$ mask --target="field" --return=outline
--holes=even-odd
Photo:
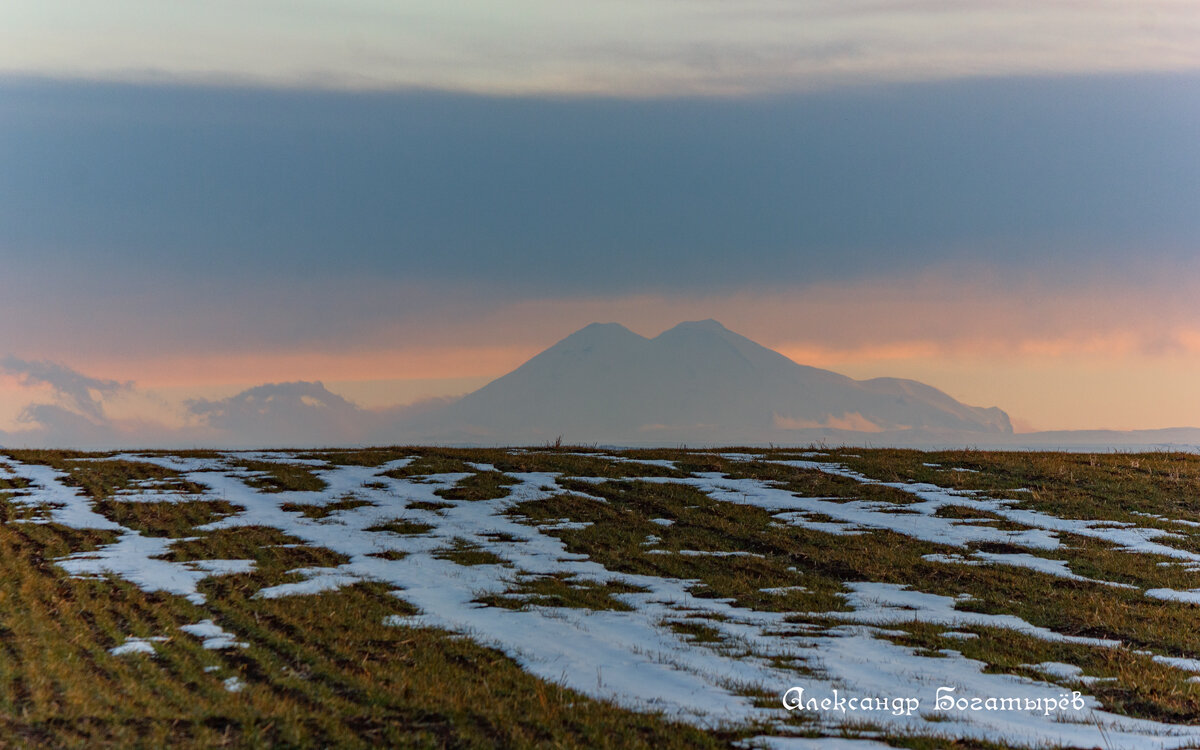
[[[1200,457],[1182,454],[1062,454],[835,449],[607,450],[592,448],[465,449],[397,447],[318,451],[86,453],[0,450],[0,746],[239,747],[496,746],[813,748],[1198,747],[1200,737]]]

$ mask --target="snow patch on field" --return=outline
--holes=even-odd
[[[201,639],[204,649],[219,650],[231,648],[244,648],[248,646],[246,642],[238,641],[234,635],[224,630],[210,619],[205,619],[193,624],[181,626],[180,630]]]
[[[167,637],[137,637],[129,636],[125,642],[109,650],[110,655],[148,654],[152,656],[156,654],[154,643],[168,641]]]
[[[1026,568],[1061,578],[1122,588],[1136,589],[1137,587],[1127,584],[1083,577],[1072,572],[1065,561],[1050,559],[1025,553],[992,553],[981,551],[974,551],[970,557],[959,555],[933,554],[922,556],[926,561],[969,565],[999,564]]]
[[[509,514],[514,505],[563,493],[553,473],[509,473],[516,482],[500,500],[454,501],[434,494],[468,475],[450,474],[405,479],[383,476],[409,458],[378,467],[337,466],[281,453],[260,453],[253,459],[307,465],[329,485],[320,492],[261,492],[243,482],[248,473],[219,458],[185,458],[155,454],[131,456],[183,472],[183,479],[210,488],[198,499],[223,499],[243,510],[198,528],[199,532],[262,525],[348,557],[345,565],[294,570],[303,580],[262,589],[258,597],[303,596],[364,581],[383,582],[421,614],[387,619],[390,624],[429,626],[460,633],[507,653],[531,673],[590,695],[640,709],[658,710],[708,728],[757,721],[778,730],[751,741],[768,747],[879,747],[871,740],[784,737],[795,729],[782,705],[763,705],[754,693],[782,694],[799,685],[810,695],[915,696],[925,709],[909,713],[873,712],[868,717],[815,710],[812,726],[835,735],[846,722],[864,719],[896,733],[926,733],[1034,746],[1179,747],[1200,743],[1200,729],[1133,719],[1103,711],[1097,699],[1080,695],[1085,711],[933,711],[938,687],[953,686],[958,699],[1004,696],[1043,701],[1060,698],[1065,690],[1053,682],[985,672],[986,665],[948,647],[936,659],[887,640],[888,628],[920,621],[955,628],[1004,628],[1033,638],[1107,649],[1125,648],[1116,641],[1065,635],[1015,617],[958,610],[958,600],[885,583],[847,582],[847,611],[802,613],[809,622],[793,622],[795,613],[755,611],[734,606],[733,601],[694,596],[694,581],[619,573],[567,549],[549,529],[582,527],[571,522],[538,526]],[[961,549],[987,542],[1018,546],[1031,552],[939,558],[938,563],[1009,565],[1082,582],[1062,563],[1032,553],[1059,549],[1063,531],[1102,539],[1133,553],[1168,554],[1175,559],[1200,560],[1198,555],[1154,542],[1171,532],[1102,522],[1070,521],[1015,507],[1013,502],[924,484],[879,483],[831,463],[783,460],[784,465],[814,469],[904,491],[915,500],[901,505],[880,500],[803,498],[768,482],[701,472],[685,479],[645,478],[688,485],[721,502],[748,504],[768,510],[781,523],[829,535],[884,530]],[[14,463],[6,471],[31,483],[12,502],[48,509],[44,521],[120,532],[114,543],[56,561],[71,575],[116,575],[148,591],[166,591],[204,605],[198,584],[210,576],[249,572],[254,564],[247,560],[172,561],[164,559],[175,540],[145,536],[105,518],[52,468]],[[512,609],[482,606],[481,597],[504,594],[524,576],[551,575],[636,587],[638,592],[613,594],[631,611],[598,611],[541,606]],[[211,649],[246,646],[209,618],[181,628]],[[463,566],[436,553],[464,541],[507,562]],[[283,507],[316,505],[351,494],[370,503],[317,519]],[[948,505],[986,511],[1022,528],[996,528],[993,518],[950,518],[937,512]],[[1044,663],[1031,666],[1049,680],[1087,682],[1073,666]],[[715,642],[701,642],[666,626],[683,618],[713,629]],[[153,653],[153,639],[131,638],[112,653]],[[397,519],[429,528],[413,535],[374,530]],[[140,492],[158,501],[171,498],[158,487],[145,486],[121,497],[136,500]],[[687,550],[670,554],[717,556],[753,554],[724,551]],[[225,688],[240,691],[244,683],[231,676]],[[971,633],[948,631],[946,639],[976,637]],[[802,663],[809,672],[790,670],[788,663]],[[1187,669],[1184,659],[1159,660]],[[398,560],[378,556],[388,552],[405,553]],[[767,591],[783,594],[802,586]]]
[[[1144,591],[1146,596],[1152,598],[1170,601],[1177,601],[1192,604],[1200,605],[1200,589],[1194,589],[1183,591],[1165,588],[1155,588]]]

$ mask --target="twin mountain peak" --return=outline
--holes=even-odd
[[[510,373],[428,415],[427,428],[436,430],[442,439],[514,443],[543,442],[561,436],[571,441],[615,444],[799,442],[847,434],[948,433],[1012,433],[1009,416],[999,409],[966,406],[936,388],[912,380],[881,378],[860,381],[826,370],[805,366],[728,329],[715,320],[684,322],[650,339],[615,323],[593,323],[567,337]]]

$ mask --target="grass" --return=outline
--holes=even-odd
[[[349,562],[349,558],[324,548],[304,544],[303,540],[290,536],[270,527],[258,526],[242,526],[210,532],[198,537],[174,542],[162,558],[178,562],[229,559],[255,561],[253,572],[205,579],[201,587],[210,594],[220,595],[230,589],[253,593],[265,587],[294,581],[296,577],[289,572],[297,569],[330,568]]]
[[[460,480],[451,488],[437,490],[434,494],[449,500],[457,500],[474,501],[495,499],[505,497],[508,493],[508,487],[517,483],[515,479],[497,471],[476,471],[469,476]]]
[[[423,535],[436,528],[432,525],[408,520],[407,519],[399,518],[377,524],[370,527],[366,530],[376,532],[389,532],[402,535]]]
[[[471,473],[475,470],[461,457],[455,453],[434,452],[417,456],[409,463],[402,467],[384,472],[383,476],[402,479],[417,477],[425,477],[441,474]]]
[[[191,535],[196,526],[207,524],[238,513],[242,508],[223,500],[190,500],[182,499],[175,501],[152,502],[103,500],[94,504],[94,508],[102,515],[128,528],[136,530],[147,536],[181,537]]]
[[[19,477],[8,477],[0,476],[0,522],[7,522],[15,520],[30,520],[39,517],[45,509],[23,504],[16,504],[9,502],[29,487],[29,481]],[[0,462],[0,470],[9,469],[11,465]]]
[[[386,550],[381,552],[371,553],[367,556],[393,561],[401,560],[407,558],[407,553],[399,550]]]
[[[723,632],[709,625],[692,620],[672,620],[665,623],[672,631],[687,636],[697,643],[720,643],[724,641]]]
[[[1020,507],[1051,513],[1062,518],[1117,520],[1181,530],[1140,514],[1166,515],[1174,519],[1200,521],[1200,509],[1193,500],[1200,494],[1200,456],[1178,453],[1123,454],[1117,453],[1093,454],[1041,452],[1014,453],[1009,452],[956,451],[933,453],[905,450],[854,451],[859,457],[843,457],[849,451],[835,451],[831,455],[851,469],[882,481],[924,481],[955,489],[982,490],[994,496],[1008,496],[1020,502]],[[924,466],[928,463],[940,464],[939,468]],[[1027,493],[1011,492],[1018,489],[1028,489]],[[955,467],[972,471],[953,471]]]
[[[603,503],[581,495],[570,494],[519,504],[512,511],[534,523],[566,519],[591,524],[585,528],[548,531],[566,542],[569,552],[583,554],[618,572],[695,580],[691,593],[716,598],[733,598],[737,606],[782,611],[794,609],[825,611],[845,606],[836,594],[842,590],[839,580],[819,578],[794,571],[795,532],[777,526],[765,510],[715,501],[699,491],[685,485],[618,481],[598,485],[589,483],[565,484],[604,498]],[[758,556],[727,557],[679,554],[684,551],[748,552]],[[808,590],[783,596],[765,593],[760,589],[802,586]],[[655,517],[675,520],[670,527],[652,523]],[[646,546],[645,540],[652,536],[662,539],[658,545]],[[834,538],[819,534],[819,541]]]
[[[75,451],[55,450],[13,450],[7,454],[18,462],[46,465],[65,473],[64,484],[79,487],[84,494],[96,500],[103,500],[123,490],[134,490],[144,487],[185,494],[200,494],[207,490],[204,486],[185,480],[180,472],[154,464],[137,461],[112,459],[109,454],[88,454]]]
[[[13,476],[15,477],[0,477],[0,498],[6,498],[11,496],[15,490],[22,490],[29,487],[29,481],[22,478]],[[6,463],[0,462],[0,470],[11,470],[11,465]]]
[[[351,494],[334,501],[323,504],[313,504],[285,503],[280,506],[281,510],[300,513],[307,518],[317,520],[325,518],[337,512],[373,505],[373,503],[355,497]]]
[[[507,495],[507,488],[518,481],[499,471],[478,469],[471,464],[480,462],[466,460],[467,456],[461,451],[447,452],[431,452],[420,456],[405,466],[385,472],[384,476],[401,479],[425,478],[437,475],[452,474],[467,474],[451,487],[437,490],[433,493],[448,500],[462,500],[471,501],[495,499]]]
[[[466,566],[483,565],[512,565],[507,560],[462,538],[455,538],[450,546],[435,551],[434,556],[440,559],[449,560],[457,564]]]
[[[4,745],[70,747],[348,747],[409,746],[722,747],[732,735],[711,732],[599,702],[529,675],[503,654],[438,630],[383,625],[387,616],[411,614],[413,610],[383,586],[360,584],[312,596],[272,599],[253,596],[262,586],[286,580],[288,569],[342,564],[345,558],[266,528],[242,527],[206,532],[173,542],[168,557],[177,560],[224,558],[256,560],[255,572],[206,579],[200,588],[209,597],[203,609],[177,596],[148,593],[118,579],[82,580],[68,578],[51,560],[114,541],[112,532],[79,531],[55,524],[0,523],[0,732]],[[211,508],[184,501],[164,503],[114,503],[111,508],[146,531],[175,530],[209,517]],[[209,617],[251,646],[209,652],[178,627]],[[156,656],[114,656],[108,651],[132,636],[168,638],[155,644]],[[92,497],[109,497],[123,482],[91,483]],[[229,692],[223,683],[234,676],[246,685],[241,692]],[[14,486],[5,486],[0,506],[9,507]],[[173,510],[180,519],[164,523]]]
[[[1067,580],[1026,569],[995,565],[965,566],[926,561],[926,554],[964,554],[957,548],[919,541],[892,532],[877,531],[851,536],[834,536],[802,528],[777,526],[766,511],[751,506],[717,502],[684,485],[614,481],[565,486],[605,498],[605,504],[572,493],[519,505],[513,510],[534,524],[569,520],[589,523],[585,528],[546,531],[562,539],[570,552],[584,554],[615,571],[694,581],[692,594],[732,599],[739,607],[798,612],[797,622],[812,622],[810,612],[836,612],[845,608],[843,582],[868,581],[898,584],[945,596],[970,595],[958,608],[990,614],[1009,614],[1064,634],[1116,640],[1166,656],[1200,657],[1200,635],[1193,626],[1196,611],[1188,605],[1145,598],[1137,591]],[[1127,671],[1125,685],[1137,685],[1133,692],[1105,707],[1139,717],[1176,722],[1196,709],[1200,688],[1186,681],[1187,674],[1151,662],[1148,657],[1137,662],[1137,677]],[[1057,552],[1082,574],[1157,586],[1200,585],[1193,573],[1156,565],[1161,559],[1123,552],[1098,542],[1067,537],[1067,549]],[[799,484],[796,473],[772,469],[769,480],[791,489]],[[678,554],[684,550],[751,552],[762,557],[727,557]],[[762,588],[804,587],[781,596],[762,593]],[[1013,634],[1027,651],[1037,650],[1037,639]],[[974,658],[996,664],[977,651],[987,645],[973,642]],[[662,527],[649,521],[663,516],[675,522]],[[643,543],[650,535],[661,540],[649,548]],[[739,477],[754,469],[739,463]],[[877,470],[883,480],[904,481]],[[814,481],[809,486],[828,491],[829,487]]]
[[[367,449],[344,451],[315,451],[303,455],[303,457],[322,461],[339,466],[354,466],[377,467],[389,462],[408,457],[412,455],[406,448],[373,448]]]
[[[1194,723],[1200,708],[1200,694],[1172,668],[1155,662],[1147,655],[1112,649],[1100,649],[1066,643],[1051,642],[1023,637],[1010,630],[982,627],[967,628],[980,637],[973,639],[947,639],[940,634],[948,629],[933,625],[914,623],[895,627],[905,634],[889,636],[894,642],[931,652],[950,647],[968,657],[987,663],[989,672],[1002,672],[1037,679],[1040,673],[1029,666],[1045,662],[1069,663],[1081,667],[1086,676],[1102,678],[1102,682],[1069,684],[1102,700],[1108,710],[1132,715],[1153,714],[1158,720],[1179,723]]]
[[[708,731],[597,701],[531,676],[505,655],[447,632],[383,624],[387,616],[415,614],[399,592],[371,582],[314,595],[268,599],[257,595],[263,588],[300,580],[296,570],[345,566],[351,558],[263,525],[204,530],[203,526],[242,511],[178,472],[138,458],[55,450],[0,452],[0,463],[37,463],[53,467],[103,515],[136,532],[172,540],[164,558],[179,562],[218,559],[253,560],[251,572],[205,578],[202,607],[174,595],[147,593],[117,578],[71,579],[53,561],[111,543],[116,534],[46,523],[44,510],[22,504],[27,482],[0,478],[0,743],[62,747],[237,746],[340,747],[407,746],[720,747],[754,734],[756,727]],[[1154,661],[1153,655],[1200,659],[1195,606],[1145,597],[1142,588],[1200,589],[1200,574],[1164,556],[1131,553],[1102,540],[1063,532],[1057,550],[1037,551],[994,542],[959,548],[876,529],[845,537],[779,522],[771,512],[743,503],[718,501],[689,485],[641,478],[683,479],[704,472],[751,479],[801,496],[889,503],[902,513],[920,499],[900,488],[879,484],[925,482],[1006,500],[1009,506],[1070,519],[1131,523],[1178,534],[1160,543],[1200,553],[1200,531],[1172,520],[1200,522],[1200,457],[1180,454],[1085,454],[829,449],[814,457],[793,449],[753,450],[760,460],[736,461],[706,450],[621,450],[618,462],[593,449],[550,447],[520,451],[397,446],[359,451],[311,451],[300,455],[334,465],[377,468],[380,481],[465,475],[435,492],[445,501],[406,501],[406,507],[429,512],[506,497],[522,472],[558,472],[561,492],[507,508],[510,517],[560,539],[566,550],[619,573],[675,579],[699,597],[730,600],[736,607],[782,613],[802,640],[807,627],[830,627],[847,611],[848,584],[872,581],[960,599],[959,610],[1014,616],[1062,634],[1121,640],[1123,649],[1051,642],[997,627],[967,626],[976,639],[947,638],[943,626],[915,621],[886,626],[892,642],[930,656],[951,648],[992,671],[1039,679],[1034,663],[1067,662],[1104,681],[1077,686],[1117,714],[1182,724],[1200,722],[1200,689],[1184,672]],[[477,597],[480,606],[628,611],[631,585],[577,575],[512,572],[507,590]],[[197,452],[197,456],[254,473],[243,480],[262,492],[323,492],[329,488],[313,466]],[[1034,554],[1064,562],[1075,575],[1138,587],[1120,588],[1001,565],[966,565],[924,559],[979,551]],[[661,624],[684,639],[719,650],[735,648],[713,618],[679,615]],[[466,538],[454,538],[432,554],[460,566],[511,566],[506,558]],[[178,627],[211,617],[249,647],[210,652]],[[965,503],[940,507],[939,518],[1013,531],[1026,528],[994,512]],[[319,520],[372,503],[348,493],[329,501],[280,503],[280,509]],[[900,747],[990,747],[931,733],[882,737]],[[109,654],[129,637],[165,637],[154,658]],[[436,526],[401,517],[381,522],[368,530],[404,535],[427,535]],[[776,462],[796,459],[844,465],[872,483]],[[805,661],[775,657],[780,668],[807,675]],[[520,537],[499,530],[482,538],[519,545]],[[743,691],[771,704],[771,690],[747,685]],[[372,552],[381,560],[405,560],[403,551]],[[147,502],[125,498],[127,491],[153,491]],[[230,676],[246,683],[242,693],[225,690]],[[797,734],[816,729],[795,716]],[[410,462],[385,472],[380,468],[401,458]],[[643,462],[675,460],[675,469]]]
[[[453,503],[440,502],[434,501],[411,501],[407,503],[406,507],[410,509],[435,512],[454,507]]]
[[[720,741],[694,729],[607,706],[530,677],[501,654],[440,632],[382,625],[385,616],[406,612],[402,602],[378,587],[361,585],[310,597],[272,600],[246,598],[235,588],[213,601],[219,623],[254,644],[249,648],[212,653],[178,631],[178,625],[196,621],[201,613],[175,597],[153,597],[118,581],[61,581],[36,567],[37,547],[5,530],[0,533],[0,594],[7,603],[0,615],[4,654],[0,675],[0,726],[8,744],[64,747],[239,746],[339,747],[558,744],[570,746],[713,747]],[[131,635],[169,635],[154,658],[112,656],[107,650]],[[222,682],[235,675],[248,686],[240,693],[227,692]]]
[[[645,592],[645,589],[614,581],[602,582],[578,578],[569,574],[551,574],[541,575],[525,574],[511,587],[502,594],[481,596],[474,601],[481,604],[512,609],[521,609],[531,606],[560,607],[584,609],[596,611],[631,611],[632,607],[615,598],[613,594]]]
[[[319,492],[327,487],[327,483],[314,473],[309,466],[289,463],[242,459],[231,460],[232,465],[254,473],[243,480],[247,485],[264,492]]]
[[[682,478],[686,474],[678,470],[634,461],[615,462],[609,459],[610,454],[593,448],[549,447],[533,450],[522,450],[474,448],[470,449],[410,447],[401,449],[369,450],[362,452],[379,460],[378,466],[386,460],[411,457],[415,460],[405,467],[387,472],[388,476],[403,478],[436,474],[469,472],[476,471],[469,464],[491,465],[496,471],[511,473],[549,472],[572,476],[619,478],[655,476]]]

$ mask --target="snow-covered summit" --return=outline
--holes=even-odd
[[[560,435],[571,441],[617,443],[672,442],[788,442],[841,432],[892,433],[917,430],[998,434],[1013,431],[1007,415],[999,409],[967,406],[935,388],[915,381],[886,378],[858,381],[830,371],[805,366],[728,329],[715,320],[684,322],[649,339],[615,323],[594,323],[570,335],[507,374],[453,404],[426,415],[421,433],[427,437],[492,439],[510,443],[551,440]]]

